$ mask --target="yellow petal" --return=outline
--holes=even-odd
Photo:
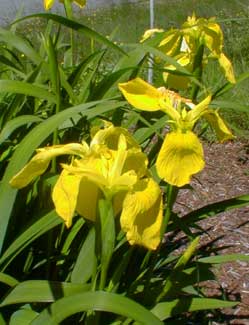
[[[160,151],[156,162],[156,166],[159,176],[167,182],[172,185],[180,187],[185,185],[189,183],[192,175],[197,173],[203,169],[205,164],[203,154],[203,149],[201,144],[199,140],[193,132],[189,131],[185,133],[177,132],[172,132],[167,135]]]
[[[203,115],[208,110],[208,106],[211,100],[211,96],[208,96],[187,113],[186,120],[185,118],[186,123],[189,123],[190,130],[194,125]]]
[[[65,170],[63,170],[59,177],[57,182],[53,189],[52,196],[53,202],[54,202],[57,214],[64,220],[67,227],[70,227],[72,223],[72,220],[76,206],[78,195],[79,189],[79,185],[81,180],[79,176],[71,175]]]
[[[217,111],[209,110],[203,116],[209,123],[212,126],[216,133],[218,140],[222,142],[230,139],[234,139],[235,137],[228,128],[223,120],[219,115]]]
[[[173,73],[168,72],[164,72],[163,75],[164,80],[169,88],[180,89],[185,89],[189,86],[190,78],[186,76],[182,75],[178,75]],[[175,58],[180,65],[184,67],[189,71],[191,72],[193,63],[191,60],[191,56],[187,53],[183,53]],[[176,67],[172,65],[167,65],[166,64],[165,69],[172,70],[172,71],[176,70]]]
[[[103,195],[96,184],[87,179],[83,177],[80,184],[77,203],[76,210],[80,215],[89,220],[94,221],[96,220],[96,215],[98,207],[98,201]]]
[[[163,87],[158,88],[158,89],[154,87],[140,78],[136,78],[126,83],[120,83],[119,88],[128,102],[133,106],[138,109],[146,111],[154,111],[161,110],[167,114],[171,119],[176,121],[179,117],[179,113],[176,111],[172,105],[172,98],[171,91],[169,91]]]
[[[153,29],[149,29],[145,31],[140,41],[141,43],[148,39],[149,38],[150,38],[156,33],[161,33],[165,31],[163,29],[159,29],[155,28]]]
[[[147,171],[148,160],[146,154],[137,149],[130,149],[129,151],[128,149],[127,155],[123,168],[122,173],[127,172],[131,170],[132,170],[136,173],[139,178],[145,176],[145,175]]]
[[[221,29],[219,25],[218,24],[213,22],[207,21],[205,25],[203,26],[204,38],[205,43],[208,48],[214,56],[218,56],[221,54],[223,46],[223,34]]]
[[[156,111],[161,109],[160,105],[159,104],[159,100],[162,96],[158,90],[154,87],[140,78],[136,78],[126,83],[121,83],[119,84],[119,88],[122,93],[128,102],[133,106],[138,109],[144,110],[147,111]]]
[[[164,53],[169,56],[173,56],[177,54],[178,54],[179,51],[181,46],[182,38],[180,31],[175,29],[173,29],[166,33],[165,37],[161,42],[159,45],[159,49]]]
[[[69,154],[76,155],[83,155],[86,153],[87,149],[85,146],[77,143],[72,143],[65,145],[59,145],[37,149],[38,153],[32,158],[28,164],[23,167],[23,169],[10,180],[10,185],[16,188],[21,188],[26,186],[36,177],[40,175],[46,171],[51,160],[55,157],[61,155]]]
[[[143,179],[137,183],[132,192],[127,193],[123,203],[123,208],[120,219],[121,227],[126,234],[128,242],[132,245],[141,245],[149,249],[154,250],[157,248],[160,242],[160,235],[162,223],[162,207],[161,192],[157,183],[150,178]]]
[[[112,123],[106,122],[105,121],[105,126],[103,129],[99,129],[93,134],[94,130],[93,129],[93,133],[91,129],[92,136],[91,147],[97,144],[105,144],[108,148],[112,150],[116,150],[118,149],[118,145],[119,139],[121,134],[125,136],[127,147],[128,149],[132,147],[139,148],[141,147],[139,145],[128,131],[127,129],[120,127],[115,127]]]
[[[54,0],[44,0],[44,6],[45,10],[49,10],[53,5],[54,4]]]
[[[230,83],[236,83],[236,82],[232,65],[228,58],[223,54],[225,53],[221,53],[218,59],[219,61],[219,63],[225,74],[225,76]]]
[[[86,0],[74,0],[74,1],[79,7],[83,8],[86,4]]]

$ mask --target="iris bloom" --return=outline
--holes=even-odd
[[[136,108],[146,111],[155,111],[160,110],[169,116],[169,122],[172,128],[171,132],[167,134],[157,158],[156,165],[158,175],[168,183],[180,187],[189,183],[192,175],[200,171],[204,168],[204,157],[202,145],[197,137],[192,131],[194,126],[199,119],[203,117],[209,122],[216,132],[218,139],[222,141],[233,138],[233,136],[218,113],[217,111],[208,108],[211,99],[210,95],[197,105],[195,105],[189,100],[181,97],[177,94],[162,87],[157,89],[148,83],[139,78],[137,78],[126,83],[119,84],[119,88],[129,103]]]
[[[44,6],[45,10],[49,10],[53,5],[55,1],[56,0],[44,0]],[[71,0],[71,1],[76,3],[79,7],[83,8],[86,4],[86,0]],[[59,1],[63,3],[65,2],[62,0]]]
[[[235,78],[232,65],[228,58],[226,56],[223,51],[224,42],[222,30],[212,17],[211,19],[201,18],[197,19],[194,14],[192,17],[188,17],[187,21],[183,24],[181,29],[173,29],[163,33],[165,34],[158,47],[162,52],[169,56],[173,57],[176,61],[190,72],[193,72],[193,68],[195,57],[200,46],[204,46],[208,52],[204,55],[203,62],[204,63],[210,58],[218,60],[220,66],[224,72],[225,76],[230,83],[235,83]],[[171,73],[169,72],[177,69],[172,65],[166,65],[165,68],[170,71],[164,73],[164,78],[170,88],[182,89],[187,87],[190,80],[188,77]],[[153,30],[148,30],[145,34],[150,36],[154,34]],[[160,31],[156,30],[157,34]]]
[[[107,124],[105,128],[97,131],[93,137],[89,146],[85,141],[81,144],[73,143],[65,145],[54,146],[38,149],[38,152],[31,160],[9,183],[14,187],[21,188],[27,185],[36,177],[43,173],[47,168],[52,158],[61,155],[69,154],[73,156],[70,164],[62,164],[62,171],[53,189],[52,198],[58,215],[64,220],[67,227],[71,226],[73,216],[75,211],[85,218],[94,222],[98,211],[98,199],[105,198],[112,201],[115,216],[119,214],[121,227],[126,234],[127,239],[131,245],[137,244],[142,245],[149,249],[156,249],[160,241],[160,232],[162,221],[162,207],[161,192],[159,186],[151,177],[147,168],[147,156],[141,152],[140,147],[126,130],[120,127],[115,127],[111,124]]]

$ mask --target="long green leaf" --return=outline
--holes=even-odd
[[[41,122],[42,120],[42,119],[36,116],[32,115],[22,115],[6,123],[6,124],[0,133],[0,144],[6,140],[11,134],[14,131],[21,126],[31,123]]]
[[[25,325],[30,324],[32,320],[33,320],[37,317],[38,313],[30,309],[25,308],[21,308],[12,314],[9,325]]]
[[[216,299],[208,298],[193,298],[185,297],[181,299],[176,299],[172,301],[159,303],[151,310],[160,320],[164,320],[172,316],[180,314],[184,312],[188,312],[201,310],[205,310],[221,308],[232,307],[238,304],[238,302],[225,301]]]
[[[236,77],[236,84],[232,84],[228,82],[217,90],[212,96],[213,99],[218,97],[237,86],[239,83],[249,78],[249,72],[246,72],[240,75],[241,76]]]
[[[107,292],[97,291],[99,292],[88,292],[67,297],[59,300],[52,304],[39,315],[32,323],[32,325],[52,325],[59,324],[63,320],[76,313],[89,310],[94,310],[110,312],[127,317],[146,325],[161,325],[163,324],[158,318],[145,308],[127,297]]]
[[[62,223],[62,219],[58,217],[55,211],[51,211],[34,223],[18,236],[4,252],[0,259],[0,265],[4,264],[5,269],[9,263],[22,251],[32,242],[43,234],[61,223]]]
[[[101,115],[118,107],[122,106],[122,102],[104,100],[104,101],[93,102],[72,107],[57,114],[49,118],[34,128],[21,142],[13,155],[9,164],[6,170],[0,186],[0,222],[1,226],[0,231],[0,251],[1,251],[7,227],[14,202],[16,196],[17,190],[10,187],[9,180],[21,169],[31,156],[35,149],[59,126],[65,121],[76,116],[80,113],[88,118],[92,118],[96,116]]]
[[[230,199],[210,204],[199,209],[193,211],[185,215],[181,218],[181,221],[187,225],[190,225],[198,221],[209,217],[213,217],[219,214],[220,213],[231,210],[236,208],[240,208],[249,205],[249,195],[241,195],[243,196],[238,196]],[[169,231],[176,229],[175,224],[170,224],[168,228]]]
[[[96,262],[95,249],[95,231],[94,227],[92,227],[89,232],[82,246],[79,254],[76,261],[71,277],[71,282],[76,283],[86,283],[89,279],[91,277],[94,266]]]
[[[197,262],[204,263],[217,264],[229,262],[236,261],[240,260],[243,261],[249,262],[249,255],[241,254],[228,254],[224,255],[221,255],[206,257],[198,259]]]
[[[23,38],[18,36],[14,33],[3,28],[0,28],[0,41],[5,43],[10,46],[15,48],[20,51],[20,53],[25,55],[26,56],[34,63],[38,65],[42,60],[42,59],[39,55],[30,44],[28,41]]]
[[[19,284],[14,288],[10,292],[1,302],[0,307],[8,305],[20,303],[37,302],[53,302],[58,299],[64,297],[68,296],[73,295],[87,291],[90,287],[89,285],[75,284],[70,283],[53,281],[39,280],[33,280],[29,281],[25,281]]]
[[[228,109],[235,110],[238,114],[238,112],[242,112],[249,113],[249,105],[242,104],[237,102],[233,100],[213,100],[210,106],[211,107],[223,109]]]
[[[119,47],[105,37],[93,30],[88,27],[87,26],[75,21],[58,15],[52,14],[42,13],[38,13],[40,14],[35,14],[23,17],[24,18],[19,19],[12,23],[12,25],[23,21],[28,19],[35,18],[43,18],[57,22],[60,24],[72,29],[83,33],[87,36],[103,44],[124,55],[125,54],[126,56],[126,53]]]
[[[22,94],[39,98],[46,100],[50,102],[55,103],[56,99],[54,95],[43,88],[34,84],[31,84],[23,81],[7,80],[0,80],[0,92]]]
[[[16,279],[12,277],[7,274],[0,272],[0,282],[5,283],[7,285],[12,287],[18,284],[19,283]]]

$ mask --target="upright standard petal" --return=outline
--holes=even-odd
[[[55,205],[56,211],[59,216],[64,220],[67,227],[70,227],[72,223],[72,219],[74,214],[77,202],[78,197],[79,187],[81,179],[80,177],[75,175],[71,175],[67,170],[63,170],[59,177],[57,182],[53,189],[52,195],[52,199]]]
[[[151,250],[155,250],[158,246],[160,242],[160,235],[163,217],[162,212],[162,201],[160,188],[154,180],[150,178],[146,178],[137,182],[132,192],[128,192],[124,199],[122,212],[120,219],[121,227],[126,234],[128,242],[132,245],[141,245]]]
[[[201,144],[198,138],[193,132],[189,131],[184,133],[180,132],[172,132],[167,135],[162,146],[157,159],[156,164],[157,171],[159,176],[167,182],[172,185],[180,187],[185,185],[189,183],[192,175],[197,173],[203,169],[205,164],[204,159],[203,149]]]

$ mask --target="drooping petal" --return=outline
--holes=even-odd
[[[44,0],[44,6],[45,10],[49,10],[53,5],[55,0]]]
[[[218,140],[222,142],[227,140],[234,139],[235,137],[228,128],[223,120],[220,116],[217,111],[212,110],[208,110],[203,116],[209,123],[214,130],[215,130]]]
[[[47,147],[37,150],[38,152],[28,163],[28,164],[23,167],[23,169],[10,180],[10,185],[16,188],[21,188],[26,186],[36,177],[40,175],[46,171],[51,160],[55,157],[61,155],[69,154],[76,155],[84,155],[87,150],[86,144],[82,145],[77,143],[70,143],[70,144]]]
[[[160,97],[162,97],[159,91],[154,87],[140,78],[136,78],[132,80],[125,83],[121,83],[119,84],[119,88],[122,93],[129,103],[136,108],[139,109],[147,111],[156,111],[161,109],[159,102]]]
[[[160,189],[157,183],[151,178],[139,180],[132,192],[127,193],[123,203],[123,208],[120,219],[121,227],[126,234],[128,242],[132,245],[141,245],[151,250],[155,250],[158,246],[160,242],[160,235],[162,223],[162,202]]]
[[[161,110],[167,114],[171,119],[176,121],[179,117],[179,113],[176,111],[172,105],[172,98],[171,91],[169,91],[163,87],[158,88],[158,89],[154,87],[140,78],[136,78],[126,83],[120,83],[119,88],[128,102],[133,106],[138,109],[146,111],[154,111]]]
[[[98,207],[98,201],[103,195],[97,185],[86,178],[84,176],[81,180],[79,188],[78,198],[77,202],[76,211],[82,216],[87,219],[91,221],[95,221],[96,219],[96,215]]]
[[[67,170],[63,170],[60,175],[53,189],[52,195],[53,203],[54,201],[56,211],[59,216],[64,220],[67,227],[70,227],[72,223],[72,218],[73,218],[76,207],[79,190],[79,186],[80,184],[81,178],[75,175],[70,175]]]
[[[156,163],[157,172],[160,177],[170,184],[180,187],[185,185],[189,183],[192,175],[197,173],[203,169],[205,164],[203,154],[203,149],[201,144],[199,140],[195,134],[190,131],[185,132],[187,133],[176,132],[172,132],[167,135],[158,156]]]
[[[221,53],[218,59],[219,63],[225,74],[225,76],[230,83],[236,83],[236,80],[234,74],[233,67],[230,61],[224,54],[225,53]]]

